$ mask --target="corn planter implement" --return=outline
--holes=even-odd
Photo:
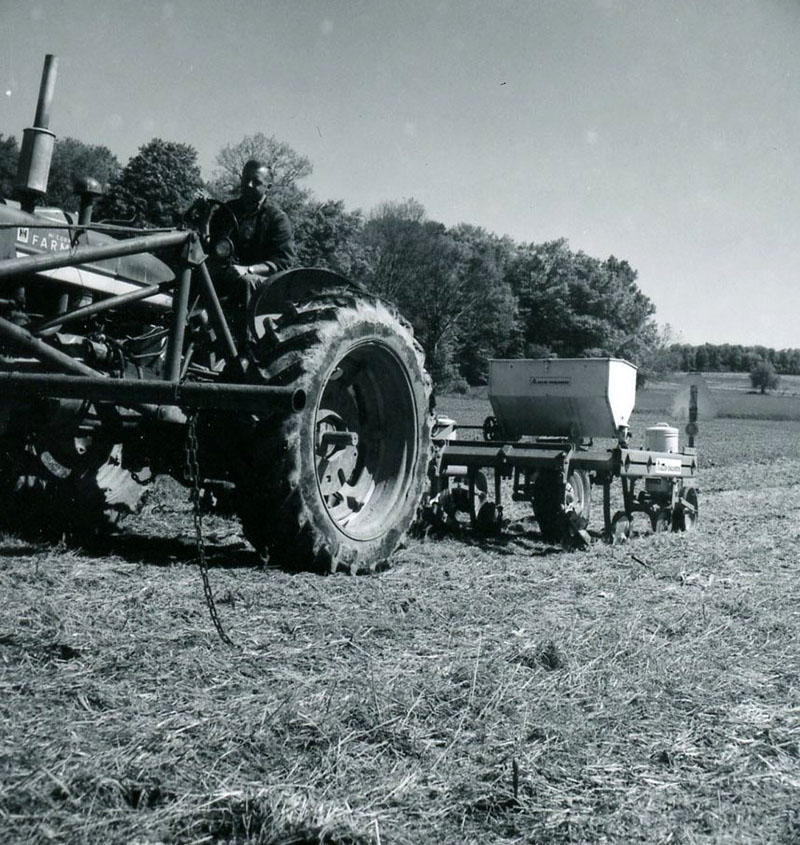
[[[438,416],[434,434],[436,457],[431,473],[432,483],[429,516],[446,522],[465,512],[477,528],[490,529],[500,526],[502,479],[510,479],[513,500],[530,502],[543,539],[575,547],[588,544],[590,537],[587,530],[592,512],[592,486],[601,487],[603,500],[603,534],[615,543],[628,538],[635,513],[647,515],[653,531],[691,531],[698,518],[697,457],[694,441],[697,414],[696,391],[689,410],[690,445],[679,448],[677,429],[663,423],[646,429],[644,448],[632,448],[629,421],[635,402],[636,368],[624,360],[605,358],[567,359],[496,360],[489,362],[489,396],[494,414],[483,423],[481,441],[458,439],[455,421]],[[612,514],[613,481],[620,480],[619,507]],[[494,500],[489,497],[486,469],[494,470]],[[593,442],[607,437],[614,444],[600,449]]]

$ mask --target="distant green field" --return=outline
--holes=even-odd
[[[751,388],[747,373],[704,373],[703,377],[710,390],[716,406],[718,416],[730,418],[776,420],[800,420],[800,376],[783,376],[778,390],[762,395]],[[636,409],[641,412],[670,411],[677,393],[685,382],[681,373],[667,380],[653,383],[637,393]]]
[[[791,420],[800,421],[800,376],[794,375],[782,376],[779,389],[763,395],[752,390],[747,373],[720,373],[714,372],[702,374],[713,398],[718,416],[724,418],[776,420]],[[645,389],[637,390],[636,411],[642,414],[663,414],[667,420],[674,416],[671,412],[676,395],[686,383],[684,374],[677,373],[662,381],[650,382]],[[485,386],[471,389],[465,397],[450,397],[450,402],[470,404],[471,400],[486,399],[488,412],[488,390]],[[483,420],[469,419],[470,423],[479,423]]]

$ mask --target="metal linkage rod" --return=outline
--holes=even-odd
[[[81,376],[100,376],[99,372],[33,336],[26,330],[7,320],[0,318],[0,341],[9,342],[20,351],[31,355],[59,370],[64,373],[69,373]]]
[[[132,234],[144,236],[161,233],[171,233],[177,230],[173,227],[153,228],[144,229],[140,227],[132,227],[99,223],[57,223],[51,220],[45,220],[40,223],[23,221],[0,223],[0,230],[19,228],[22,224],[27,229],[66,230],[78,233],[90,231],[105,233]]]
[[[177,291],[173,298],[173,320],[167,350],[167,358],[165,366],[165,381],[178,382],[180,374],[187,317],[192,273],[192,267],[187,264],[182,267]]]
[[[256,414],[278,410],[298,412],[305,406],[306,398],[304,390],[287,386],[247,385],[224,383],[181,383],[157,380],[134,380],[52,374],[37,374],[14,372],[0,373],[0,391],[7,395],[48,396],[66,398],[81,398],[93,401],[106,401],[133,407],[144,404],[241,411]]]
[[[149,286],[123,294],[116,295],[92,304],[61,315],[37,326],[33,330],[33,334],[44,337],[55,333],[66,324],[81,320],[112,309],[134,302],[146,299],[158,294],[168,292],[175,284],[174,280]]]
[[[201,289],[212,323],[219,333],[225,350],[225,357],[233,360],[238,354],[236,345],[220,303],[216,290],[207,267],[203,262],[197,269],[201,285]]]

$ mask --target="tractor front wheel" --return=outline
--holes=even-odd
[[[27,537],[57,538],[66,535],[79,539],[85,539],[117,529],[126,516],[136,513],[141,506],[146,489],[142,481],[123,465],[121,444],[109,445],[76,436],[69,449],[36,442],[22,442],[6,443],[0,456],[0,529]]]

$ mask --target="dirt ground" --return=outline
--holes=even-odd
[[[651,535],[643,524],[625,546],[596,542],[584,553],[544,545],[526,504],[508,505],[504,532],[497,538],[478,538],[467,529],[446,538],[415,537],[376,575],[324,577],[263,568],[243,541],[235,521],[212,516],[205,524],[211,579],[219,614],[236,647],[222,645],[210,622],[194,557],[190,509],[181,490],[164,483],[122,538],[93,551],[32,544],[0,536],[0,841],[11,843],[556,843],[560,842],[791,843],[800,841],[800,597],[797,548],[800,528],[800,422],[721,419],[702,424],[701,436],[701,519],[697,533]],[[483,400],[450,397],[439,408],[464,422],[483,419]],[[637,432],[658,417],[634,416]]]

